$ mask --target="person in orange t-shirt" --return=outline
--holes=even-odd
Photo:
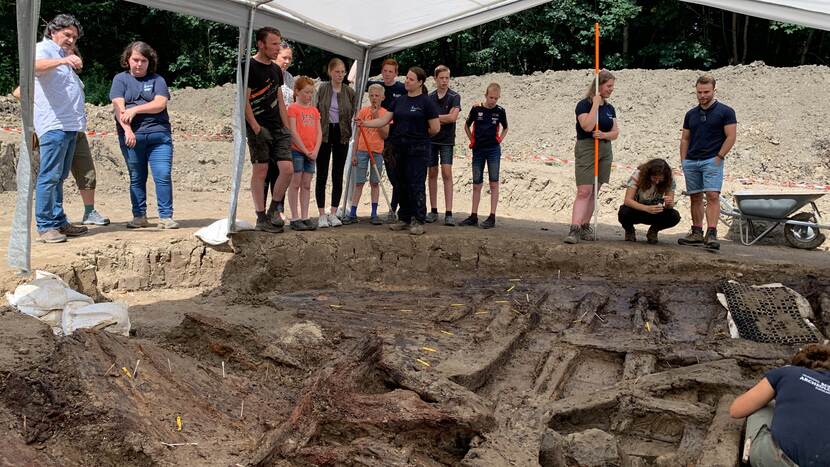
[[[385,125],[380,128],[364,128],[365,140],[360,133],[357,154],[352,156],[352,164],[355,169],[355,189],[353,194],[350,214],[343,219],[344,224],[357,223],[357,208],[365,182],[369,179],[371,190],[371,213],[370,222],[374,225],[382,225],[382,221],[377,215],[377,210],[379,198],[379,175],[383,169],[383,159],[382,154],[384,146],[384,139],[388,136],[389,126]],[[378,118],[388,112],[380,105],[384,98],[384,88],[379,84],[371,84],[368,89],[370,105],[361,109],[358,113],[357,118],[363,120],[370,120]],[[376,170],[371,167],[369,150],[373,153]]]
[[[307,77],[301,76],[295,79],[294,90],[294,96],[297,101],[289,106],[287,112],[291,134],[292,146],[293,174],[288,191],[289,204],[292,218],[290,224],[293,231],[315,230],[317,226],[309,219],[308,210],[311,178],[315,171],[316,162],[322,139],[322,132],[320,124],[320,114],[317,108],[311,104],[314,91],[314,81]]]

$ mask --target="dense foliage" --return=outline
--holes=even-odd
[[[456,76],[501,71],[523,74],[541,70],[591,67],[593,62],[592,24],[598,19],[602,26],[602,46],[603,66],[610,68],[709,68],[761,60],[770,65],[830,64],[830,35],[823,31],[759,19],[675,0],[554,0],[539,7],[400,52],[395,56],[403,66],[419,65],[430,71],[439,62],[448,65]],[[120,50],[133,39],[145,40],[159,50],[161,72],[174,87],[207,87],[233,81],[238,31],[232,27],[119,1],[43,0],[41,16],[44,20],[62,12],[74,13],[82,23],[85,34],[79,45],[85,64],[83,74],[89,102],[106,102],[111,78],[118,71]],[[17,83],[17,47],[14,1],[0,0],[0,92],[8,93]],[[311,47],[295,43],[295,70],[318,77],[331,54]]]

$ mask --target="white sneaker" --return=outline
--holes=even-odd
[[[338,207],[335,215],[337,218],[342,220],[345,216],[345,214],[342,208],[340,207]],[[349,208],[350,210],[350,205]]]
[[[329,221],[328,220],[328,216],[324,214],[325,215],[320,215],[318,221],[318,228],[326,228],[330,227]]]
[[[332,227],[338,227],[343,225],[341,221],[337,216],[332,214],[327,214],[328,220],[328,224]]]

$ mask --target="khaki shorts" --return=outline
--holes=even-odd
[[[576,141],[574,152],[575,160],[575,175],[576,185],[593,185],[594,181],[594,139],[584,139]],[[599,163],[598,180],[600,184],[606,184],[609,182],[613,158],[611,142],[606,140],[601,140],[599,146]]]
[[[247,128],[247,142],[250,154],[251,163],[267,163],[270,161],[288,161],[293,163],[291,152],[291,139],[290,132],[287,128],[273,129],[268,129],[263,127],[258,135],[254,134],[250,128]]]
[[[79,131],[77,133],[75,150],[73,156],[71,168],[71,172],[79,190],[94,190],[96,187],[96,172],[94,162],[92,156],[89,142],[85,133]],[[35,148],[39,160],[39,144],[35,136]]]

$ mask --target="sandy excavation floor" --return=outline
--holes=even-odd
[[[544,158],[570,159],[572,104],[588,75],[577,70],[513,78],[500,75],[457,79],[457,86],[466,97],[493,79],[501,81],[511,123],[499,228],[489,231],[429,225],[425,237],[413,238],[363,223],[326,231],[272,235],[249,231],[236,235],[230,245],[210,249],[191,236],[197,228],[226,215],[230,143],[177,137],[175,167],[176,215],[185,228],[174,232],[153,229],[126,231],[129,207],[123,163],[112,138],[94,139],[93,148],[99,172],[98,207],[115,222],[63,245],[34,245],[32,266],[58,273],[73,287],[99,300],[125,300],[130,304],[134,335],[127,339],[102,332],[80,332],[69,338],[54,339],[45,325],[4,308],[0,315],[0,465],[185,465],[526,466],[620,465],[625,466],[737,465],[741,425],[725,413],[730,400],[794,351],[791,347],[728,339],[724,312],[714,297],[722,280],[733,279],[749,284],[783,282],[809,299],[824,335],[830,333],[830,263],[826,249],[799,252],[778,240],[749,248],[726,240],[719,254],[676,246],[685,224],[663,236],[661,245],[626,244],[614,217],[628,169],[618,169],[602,198],[601,243],[562,245],[570,204],[572,167]],[[731,176],[767,179],[766,189],[793,179],[827,183],[830,173],[830,144],[797,123],[799,113],[822,118],[811,83],[830,81],[828,68],[733,67],[717,71],[723,100],[735,106],[742,123]],[[678,121],[691,102],[694,71],[620,71],[614,103],[622,116],[623,137],[614,148],[623,166],[661,154],[675,159]],[[178,135],[225,133],[232,89],[177,91],[171,108]],[[469,154],[457,160],[458,212],[469,211]],[[14,192],[0,192],[0,249],[5,253]],[[0,180],[5,186],[17,136],[0,132]],[[91,108],[92,128],[111,130],[105,109]],[[14,105],[0,100],[0,126],[13,125]],[[21,280],[4,266],[0,271],[2,290],[12,290]],[[67,213],[76,218],[82,210],[76,192],[67,189]],[[252,218],[249,196],[242,194],[239,213]],[[748,187],[732,180],[729,191]]]

